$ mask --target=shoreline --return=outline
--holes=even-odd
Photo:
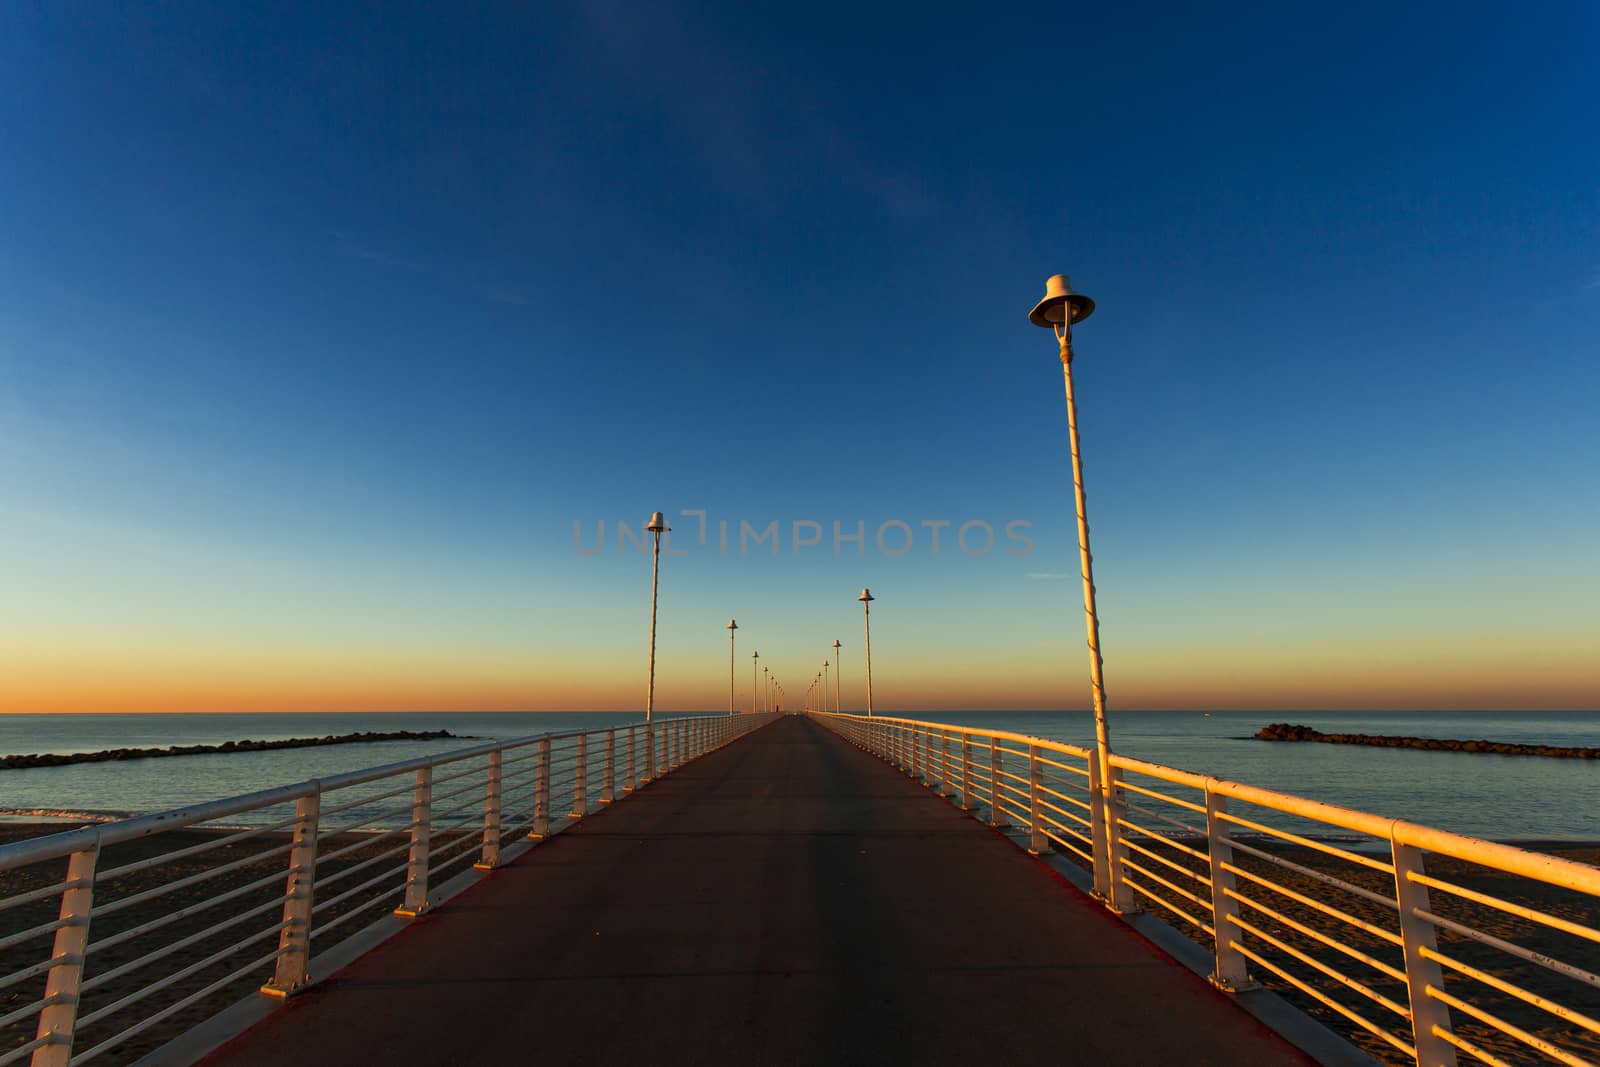
[[[1356,733],[1326,733],[1305,725],[1279,722],[1266,725],[1249,739],[1280,743],[1308,742],[1341,745],[1516,756],[1530,756],[1564,759],[1600,760],[1600,748],[1490,741],[1486,739],[1444,739],[1412,736]]]

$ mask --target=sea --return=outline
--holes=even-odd
[[[1112,750],[1141,759],[1493,840],[1600,842],[1600,761],[1257,741],[1250,736],[1269,722],[1298,722],[1321,730],[1600,748],[1600,712],[1111,712]],[[82,821],[157,811],[502,739],[639,722],[638,713],[165,714],[0,715],[0,753],[65,753],[345,734],[362,731],[449,730],[460,738],[423,742],[403,741],[70,765],[50,768],[0,769],[0,819]],[[931,721],[998,729],[1092,747],[1094,722],[1088,712],[898,712]]]

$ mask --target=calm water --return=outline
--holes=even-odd
[[[1600,713],[1400,713],[1122,712],[1112,715],[1113,748],[1130,756],[1479,836],[1506,839],[1600,839],[1600,761],[1564,760],[1240,740],[1270,721],[1293,721],[1326,730],[1600,747]],[[0,814],[30,811],[121,813],[159,810],[475,744],[474,740],[403,742],[0,771]],[[602,727],[638,720],[627,714],[417,714],[345,714],[0,716],[0,753],[65,752],[339,734],[363,730],[442,729],[479,738],[509,738],[553,730]],[[1092,720],[1087,713],[944,713],[925,715],[931,720],[999,728],[1082,745],[1093,744]]]

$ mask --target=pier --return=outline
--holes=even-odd
[[[1309,1060],[1008,841],[813,721],[785,716],[529,853],[460,900],[364,957],[216,1052],[207,1064],[516,1062],[531,1054],[551,1063],[1031,1063],[1057,1059],[1108,1064],[1304,1065]]]
[[[814,711],[801,715],[742,714],[683,718],[507,740],[0,846],[0,1064],[488,1063],[541,1059],[559,1063],[1088,1062],[1114,1064],[1594,1063],[1600,1059],[1600,980],[1593,968],[1600,870],[1585,864],[1059,742],[978,727]]]

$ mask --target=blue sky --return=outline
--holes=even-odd
[[[1589,58],[1600,18],[1588,5],[1321,10],[1262,7],[872,11],[618,4],[245,9],[176,4],[157,9],[11,5],[0,21],[0,663],[22,683],[0,710],[634,706],[641,701],[649,568],[640,556],[575,552],[571,524],[643,518],[687,508],[785,529],[777,559],[702,550],[664,561],[661,703],[713,707],[724,691],[727,616],[796,692],[837,637],[858,646],[858,587],[875,588],[874,694],[889,706],[1078,706],[1087,701],[1063,402],[1053,342],[1024,319],[1047,274],[1065,270],[1100,306],[1077,336],[1079,397],[1112,701],[1137,706],[1600,707],[1597,380],[1600,322],[1600,81]],[[1029,522],[1030,555],[931,553],[921,521]],[[794,520],[867,525],[867,554],[790,548]],[[893,518],[919,532],[911,553],[890,560],[871,546],[873,529]]]

